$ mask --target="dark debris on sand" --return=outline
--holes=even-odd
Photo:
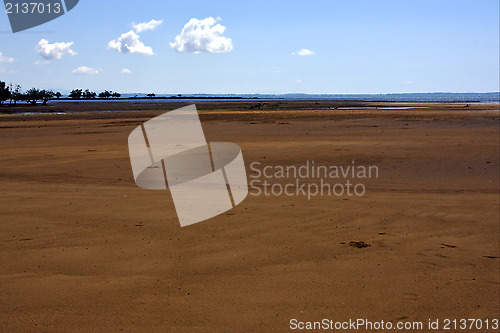
[[[368,247],[372,245],[366,243],[362,241],[351,241],[349,244],[349,246],[360,248]]]

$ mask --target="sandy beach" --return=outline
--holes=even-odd
[[[246,102],[196,103],[207,141],[229,141],[240,145],[249,178],[251,162],[261,162],[261,166],[300,165],[312,160],[319,165],[377,165],[379,177],[363,180],[367,192],[362,196],[249,195],[238,207],[206,221],[181,229],[169,191],[144,190],[134,184],[126,141],[131,131],[143,122],[186,103],[53,103],[46,107],[0,107],[0,197],[1,206],[0,261],[0,330],[6,332],[92,332],[96,331],[241,332],[290,331],[290,321],[355,320],[359,318],[396,323],[452,319],[498,319],[500,310],[499,215],[499,104],[449,104],[324,102]],[[352,241],[367,243],[368,247],[349,246]],[[284,184],[288,179],[273,179],[273,183]]]

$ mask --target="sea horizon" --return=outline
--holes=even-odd
[[[161,101],[183,101],[181,100],[196,101],[237,100],[288,100],[292,101],[311,100],[324,100],[380,102],[432,102],[441,103],[445,102],[468,103],[500,103],[500,92],[464,93],[439,92],[419,93],[395,93],[373,94],[318,94],[296,93],[274,94],[214,94],[206,93],[178,94],[174,93],[170,94],[157,94],[153,97],[148,97],[146,93],[137,93],[121,93],[120,98],[94,98],[88,99],[80,98],[79,101],[124,101],[132,99],[152,101],[156,100]],[[65,93],[59,101],[70,100],[75,100],[68,97]],[[52,101],[58,101],[56,98]]]

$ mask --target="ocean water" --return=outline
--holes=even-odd
[[[485,93],[409,93],[387,94],[280,94],[273,95],[269,94],[244,94],[240,95],[226,94],[202,94],[180,95],[159,94],[154,98],[146,98],[145,94],[122,94],[121,98],[97,99],[80,99],[76,100],[65,98],[51,100],[49,103],[60,102],[76,102],[81,103],[104,102],[158,103],[181,102],[191,103],[217,101],[290,101],[321,100],[387,102],[418,102],[461,103],[500,103],[500,92],[489,92]]]
[[[389,102],[458,102],[483,103],[500,102],[500,92],[488,92],[486,93],[409,93],[387,94],[278,94],[274,95],[270,94],[244,94],[240,95],[226,94],[201,94],[177,95],[159,94],[153,99],[142,99],[146,94],[122,94],[122,99],[108,99],[111,101],[134,101],[141,102],[141,101],[162,103],[167,102],[189,102],[216,101],[225,100],[229,101],[248,100],[264,101],[269,100],[288,100],[292,101],[309,100],[341,100]],[[133,99],[134,95],[139,98]]]

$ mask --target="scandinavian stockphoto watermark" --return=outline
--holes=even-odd
[[[243,201],[248,193],[248,187],[245,167],[241,150],[236,144],[225,142],[215,142],[207,143],[195,105],[192,105],[165,113],[146,122],[132,131],[128,139],[130,159],[135,181],[138,186],[147,189],[164,189],[169,188],[181,226],[185,226],[200,222],[218,215],[231,209]]]
[[[353,161],[348,165],[324,164],[319,165],[313,160],[308,160],[300,165],[264,165],[260,162],[252,162],[250,165],[251,172],[249,176],[251,179],[249,183],[250,191],[250,195],[256,196],[260,195],[271,196],[306,196],[308,201],[315,196],[354,196],[359,197],[365,195],[366,191],[366,186],[364,181],[371,179],[377,179],[379,176],[379,170],[377,165],[360,165]]]
[[[5,11],[9,19],[12,31],[14,33],[32,28],[48,22],[61,16],[73,9],[78,4],[79,0],[4,0],[5,7]]]

